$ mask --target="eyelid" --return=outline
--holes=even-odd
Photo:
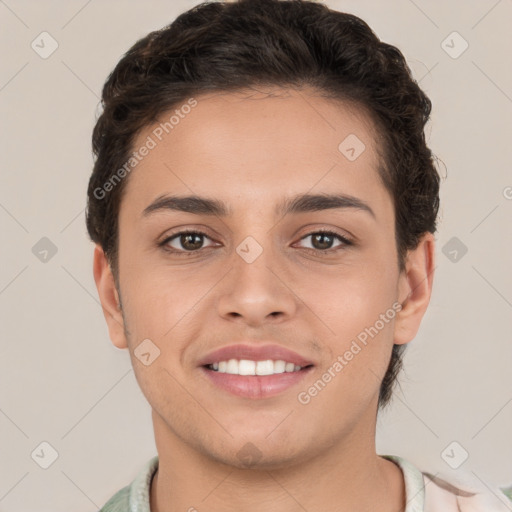
[[[177,254],[177,253],[184,254],[190,254],[199,253],[203,249],[207,248],[211,246],[201,248],[197,250],[193,251],[187,251],[179,249],[172,248],[170,249],[166,249],[167,244],[171,241],[178,238],[182,235],[191,234],[199,235],[214,241],[212,237],[202,230],[198,229],[190,228],[192,229],[183,229],[179,231],[167,234],[161,242],[158,242],[158,246],[162,247],[172,253]]]
[[[351,246],[355,244],[354,240],[350,237],[346,235],[339,233],[333,229],[319,228],[310,231],[304,235],[299,239],[299,242],[311,236],[318,234],[325,234],[333,237],[338,239],[341,243],[339,246],[324,250],[305,247],[303,248],[322,254],[329,254],[336,251],[341,248]]]
[[[302,248],[314,252],[321,255],[323,254],[327,255],[347,247],[353,246],[355,243],[352,237],[340,233],[331,228],[313,228],[299,238],[298,242],[316,234],[325,234],[336,238],[342,243],[335,247],[323,250],[307,247]],[[172,232],[166,236],[162,241],[158,243],[158,246],[173,254],[189,256],[200,253],[202,250],[210,248],[214,246],[202,247],[196,250],[189,251],[173,248],[167,248],[167,244],[171,241],[178,238],[182,235],[189,234],[194,234],[202,236],[216,242],[208,234],[201,229],[190,228],[188,229],[182,229],[178,231]]]

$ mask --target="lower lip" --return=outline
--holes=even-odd
[[[214,385],[235,395],[246,398],[257,399],[269,398],[283,392],[297,384],[314,368],[310,366],[297,371],[263,376],[244,376],[233,374],[223,373],[209,369],[205,367],[200,368],[206,375]]]

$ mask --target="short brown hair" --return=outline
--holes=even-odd
[[[320,3],[304,0],[240,0],[232,2],[204,2],[185,12],[167,27],[150,33],[133,45],[118,63],[103,87],[102,98],[103,111],[94,128],[92,140],[95,163],[89,183],[86,222],[90,238],[103,247],[117,281],[118,214],[126,177],[104,194],[103,187],[129,159],[135,138],[141,129],[156,121],[160,115],[194,95],[212,91],[235,91],[263,85],[290,87],[312,87],[326,96],[354,103],[370,113],[382,141],[382,160],[379,173],[394,202],[396,241],[399,269],[404,270],[406,251],[416,248],[421,236],[427,232],[435,233],[439,201],[439,178],[432,154],[425,141],[424,128],[430,116],[431,102],[413,78],[402,53],[395,47],[381,41],[364,21],[353,15],[332,10]],[[385,406],[390,400],[394,383],[402,365],[402,355],[405,345],[394,345],[388,369],[380,388],[379,407]]]

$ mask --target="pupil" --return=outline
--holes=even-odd
[[[193,234],[182,235],[181,240],[182,238],[182,246],[186,249],[192,250],[193,249],[198,249],[201,247],[202,243],[202,235],[193,233]],[[190,242],[191,239],[192,241],[195,237],[196,241],[196,242]]]
[[[316,248],[323,249],[329,249],[332,242],[332,235],[330,235],[323,233],[319,233],[314,236],[313,237],[313,245],[316,246],[315,242],[319,240],[320,238],[320,247],[316,247]],[[326,239],[329,241],[325,242],[325,241],[322,244],[322,240],[324,240]]]

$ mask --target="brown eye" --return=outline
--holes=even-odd
[[[352,245],[352,242],[345,237],[337,233],[329,231],[318,231],[309,234],[302,238],[301,241],[305,240],[311,237],[311,247],[306,247],[304,248],[322,252],[327,252],[332,250],[336,250],[345,246]],[[338,245],[333,247],[333,243],[337,240],[340,242]]]
[[[182,231],[184,232],[177,233],[166,239],[160,244],[173,253],[197,252],[204,247],[204,239],[209,237],[204,233],[196,231]]]

